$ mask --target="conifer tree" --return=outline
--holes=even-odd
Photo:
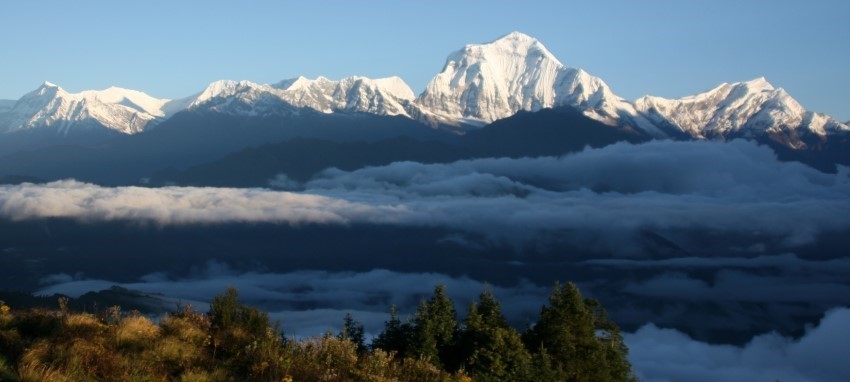
[[[355,344],[358,354],[362,355],[366,353],[368,349],[365,344],[365,339],[364,328],[362,323],[355,321],[351,313],[346,313],[343,323],[343,327],[337,337],[341,340],[345,340],[350,341]]]
[[[456,313],[452,300],[445,294],[445,285],[440,284],[435,287],[434,293],[428,301],[422,300],[416,312],[413,322],[413,343],[407,354],[430,361],[438,366],[445,366],[449,370],[453,369],[456,357],[454,353],[455,337],[457,329]]]
[[[524,339],[528,348],[536,351],[535,362],[539,367],[548,367],[550,370],[538,370],[539,373],[549,374],[549,378],[570,381],[629,381],[634,379],[626,355],[626,348],[615,324],[607,319],[599,303],[591,299],[583,299],[577,287],[571,282],[564,286],[556,284],[549,298],[549,306],[542,307],[539,321],[526,334]]]
[[[464,325],[459,346],[464,367],[477,381],[520,381],[529,380],[530,374],[531,356],[524,346],[518,332],[508,324],[501,312],[500,306],[491,291],[485,290],[479,297],[480,302],[471,304]]]
[[[404,358],[410,345],[410,341],[413,330],[410,323],[402,323],[399,317],[396,305],[392,305],[390,309],[390,320],[385,322],[384,330],[376,336],[371,345],[373,349],[380,349],[387,352],[395,352],[397,358]]]

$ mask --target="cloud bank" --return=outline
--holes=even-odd
[[[846,168],[837,174],[825,174],[799,164],[778,162],[770,150],[742,140],[729,143],[655,141],[639,145],[623,143],[562,157],[480,159],[444,164],[397,163],[347,172],[329,168],[304,185],[301,192],[250,189],[178,187],[152,188],[130,187],[107,188],[69,180],[40,185],[0,186],[0,216],[15,220],[51,217],[66,217],[84,220],[132,220],[168,224],[259,222],[294,224],[348,224],[369,223],[438,226],[486,234],[495,239],[519,242],[539,239],[541,232],[573,232],[626,237],[642,230],[682,230],[695,229],[781,237],[788,246],[811,243],[824,231],[850,230],[850,179]]]
[[[223,263],[209,261],[190,276],[175,277],[167,273],[154,273],[143,276],[136,282],[122,283],[106,280],[97,280],[63,274],[51,275],[42,279],[45,286],[36,294],[49,295],[57,293],[77,297],[87,292],[107,289],[114,285],[150,294],[161,294],[203,309],[211,297],[221,293],[229,286],[237,287],[241,299],[250,305],[261,307],[271,312],[271,316],[281,320],[284,331],[294,335],[318,335],[327,330],[337,330],[346,311],[353,312],[356,318],[364,322],[367,330],[375,334],[382,329],[391,305],[396,305],[402,313],[413,313],[421,298],[428,298],[437,284],[445,285],[459,312],[463,314],[467,306],[486,288],[490,288],[502,303],[506,314],[518,320],[535,317],[550,289],[525,281],[509,286],[494,286],[466,277],[453,277],[438,273],[407,273],[378,269],[365,272],[335,272],[308,270],[280,273],[238,271]]]

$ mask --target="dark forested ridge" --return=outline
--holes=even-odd
[[[210,162],[190,167],[184,171],[158,173],[153,180],[155,184],[171,184],[201,186],[259,187],[269,186],[269,180],[280,174],[300,182],[308,180],[323,169],[333,167],[343,170],[350,171],[369,166],[378,166],[400,161],[413,161],[421,163],[448,163],[465,159],[497,157],[526,157],[557,156],[579,151],[586,147],[598,148],[619,142],[639,143],[649,140],[648,136],[630,129],[610,126],[591,119],[570,108],[557,108],[531,112],[521,112],[459,137],[443,140],[432,139],[426,140],[409,135],[369,142],[349,142],[304,137],[244,149]]]
[[[237,290],[231,288],[213,299],[209,312],[205,314],[186,307],[155,322],[137,312],[124,312],[117,306],[103,308],[92,314],[73,312],[66,298],[58,298],[58,310],[18,310],[0,301],[0,381],[161,380],[224,381],[238,380],[273,381],[635,381],[620,332],[596,300],[582,297],[575,284],[555,285],[547,305],[542,307],[538,322],[521,333],[508,324],[494,295],[487,289],[468,306],[465,319],[459,321],[453,301],[446,296],[444,286],[438,285],[428,299],[423,298],[413,316],[402,320],[393,306],[383,329],[368,345],[362,324],[349,314],[345,316],[338,334],[330,332],[318,337],[296,339],[283,337],[280,323],[272,323],[266,313],[240,303]]]
[[[106,185],[167,184],[211,186],[266,187],[271,178],[280,173],[302,182],[325,168],[355,169],[401,161],[415,161],[425,163],[445,163],[472,158],[557,156],[579,151],[586,147],[602,147],[618,142],[640,143],[653,139],[645,133],[629,126],[611,126],[592,119],[571,107],[557,107],[531,112],[523,111],[480,128],[470,130],[462,136],[427,127],[411,119],[354,113],[328,115],[304,109],[297,117],[262,117],[248,118],[206,113],[182,112],[147,132],[132,136],[117,136],[89,142],[47,140],[38,145],[22,145],[5,138],[0,142],[0,178],[9,177],[11,183],[26,178],[53,180],[69,178]],[[771,139],[757,139],[760,143],[771,147],[782,160],[799,161],[823,171],[834,172],[836,164],[849,165],[848,134],[837,134],[826,142],[810,136],[805,149],[792,149]],[[693,139],[670,130],[672,140]]]

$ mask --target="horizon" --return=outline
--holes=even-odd
[[[483,7],[476,2],[452,5],[454,13],[482,16],[465,18],[464,28],[411,27],[411,21],[422,24],[440,18],[448,3],[396,5],[387,1],[353,5],[335,1],[328,5],[260,3],[249,9],[221,2],[173,4],[154,2],[143,9],[126,4],[101,4],[85,7],[74,4],[31,2],[10,5],[0,20],[0,35],[8,56],[18,58],[0,63],[0,99],[16,100],[48,80],[73,93],[117,87],[141,91],[158,98],[178,99],[196,93],[217,80],[246,80],[258,83],[274,83],[288,78],[321,76],[334,80],[356,75],[373,78],[399,76],[418,94],[442,68],[448,55],[466,45],[490,42],[515,30],[536,38],[566,66],[583,69],[608,83],[616,94],[632,102],[643,95],[678,98],[704,92],[723,83],[743,82],[765,76],[776,88],[784,88],[808,110],[825,113],[843,122],[850,119],[850,75],[841,64],[850,58],[850,53],[840,49],[842,36],[850,35],[850,23],[841,22],[850,4],[829,1],[813,5],[791,0],[771,3],[757,1],[740,4],[729,1],[707,5],[657,1],[652,4],[665,8],[663,14],[649,6],[613,1],[579,7],[537,0],[524,9],[547,11],[533,13],[527,18],[516,18],[516,7],[505,1]],[[773,24],[791,23],[818,28],[769,28]],[[641,40],[622,45],[624,34],[634,40],[639,27]],[[318,23],[311,17],[285,17],[291,13],[322,16]],[[50,27],[32,30],[32,18]],[[789,47],[806,47],[798,53],[789,54]],[[736,12],[729,14],[724,5],[734,6]],[[59,33],[67,43],[55,44]],[[164,27],[150,28],[154,19]],[[718,29],[717,19],[728,22]],[[601,23],[596,14],[607,15]],[[45,6],[57,12],[44,13]],[[226,28],[220,32],[198,32]]]

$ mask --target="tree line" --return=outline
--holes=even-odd
[[[329,332],[320,337],[297,340],[284,337],[278,324],[270,321],[267,313],[242,304],[234,287],[214,298],[206,314],[188,307],[154,322],[137,312],[125,313],[115,306],[97,314],[71,313],[61,301],[59,310],[34,309],[17,311],[0,302],[0,381],[84,381],[88,380],[215,381],[541,381],[631,381],[636,379],[627,358],[627,349],[618,328],[595,299],[583,297],[575,284],[555,285],[536,323],[521,332],[509,325],[493,292],[486,288],[467,308],[465,317],[461,320],[443,285],[436,286],[430,298],[422,300],[414,313],[403,321],[395,307],[390,307],[390,316],[381,332],[368,343],[363,325],[347,314],[338,333]]]

